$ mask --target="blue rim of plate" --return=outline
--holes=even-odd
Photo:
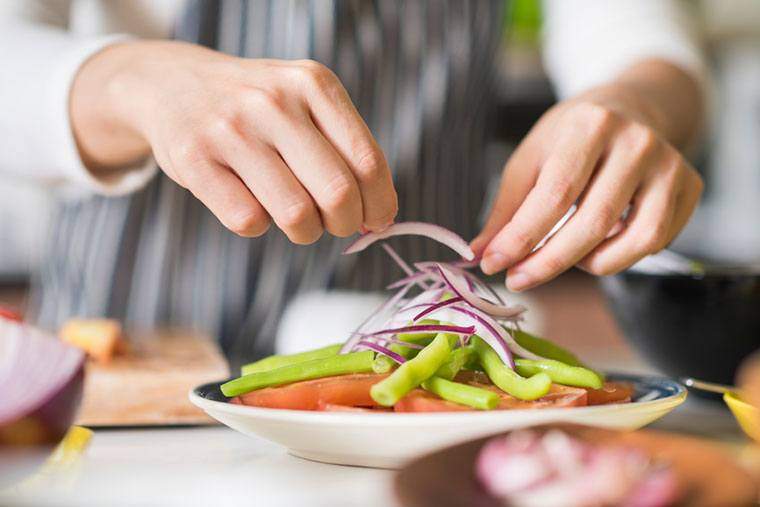
[[[634,386],[633,403],[644,403],[684,395],[687,391],[685,386],[674,380],[664,377],[651,376],[621,373],[606,373],[607,380],[629,382]],[[231,379],[227,379],[199,385],[193,389],[192,393],[201,398],[212,401],[227,403],[231,399],[221,394],[220,385]]]

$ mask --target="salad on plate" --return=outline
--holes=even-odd
[[[470,271],[478,261],[466,242],[456,234],[436,225],[414,222],[394,224],[382,231],[363,234],[345,250],[346,254],[358,253],[376,242],[398,235],[420,235],[447,245],[463,258],[453,262],[420,262],[410,265],[386,242],[380,244],[406,275],[387,286],[395,292],[342,343],[290,355],[274,355],[243,366],[240,376],[221,385],[221,392],[235,404],[278,409],[354,412],[440,412],[504,410],[526,408],[556,408],[630,402],[634,387],[622,382],[607,382],[602,374],[584,365],[575,355],[550,341],[533,335],[521,328],[525,307],[506,303],[500,295]]]

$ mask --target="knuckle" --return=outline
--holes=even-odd
[[[234,114],[219,116],[210,121],[207,127],[206,135],[211,141],[216,143],[228,139],[233,136],[237,135],[240,124],[239,118]]]
[[[616,208],[614,204],[608,201],[604,201],[597,204],[598,208],[591,214],[588,220],[587,229],[592,237],[600,240],[606,237],[609,231],[620,217],[616,214]]]
[[[632,153],[635,158],[640,160],[653,152],[660,143],[659,139],[655,133],[650,129],[642,125],[636,124],[632,124],[628,129],[623,138],[626,148]]]
[[[332,83],[334,75],[330,69],[317,61],[307,59],[305,60],[300,60],[295,62],[295,70],[296,68],[298,78],[309,86],[320,88],[326,87]]]
[[[358,198],[358,193],[352,182],[342,175],[334,178],[328,184],[325,188],[325,194],[324,205],[327,210],[334,211],[342,209],[349,205]]]
[[[257,114],[286,114],[288,109],[288,103],[287,94],[282,90],[278,88],[256,88],[247,92],[242,100],[246,108]]]
[[[268,230],[270,223],[269,218],[264,216],[256,210],[246,209],[246,210],[232,214],[227,218],[226,225],[228,229],[240,236],[251,237],[260,236]]]
[[[371,148],[357,151],[363,153],[357,158],[356,169],[357,177],[364,181],[373,181],[380,177],[386,164],[385,159],[381,151],[374,147]]]
[[[667,233],[667,225],[664,221],[659,220],[642,231],[640,235],[640,246],[644,253],[649,254],[656,253],[664,247],[664,243]]]
[[[587,128],[593,132],[600,132],[611,128],[617,120],[618,114],[606,107],[597,104],[589,103],[585,103],[580,106],[582,115]]]
[[[533,237],[529,233],[524,230],[520,229],[514,229],[511,234],[513,243],[516,251],[523,254],[529,251],[533,248],[534,244]]]
[[[200,163],[206,160],[207,156],[203,141],[199,136],[193,136],[188,139],[177,143],[172,149],[170,156],[173,163],[182,166],[191,167]]]
[[[547,203],[552,209],[559,208],[564,210],[570,207],[576,196],[575,185],[571,179],[565,177],[561,177],[549,182],[547,189]]]
[[[299,229],[310,222],[315,212],[313,205],[311,203],[303,201],[298,201],[291,204],[284,210],[280,219],[280,225],[285,229]]]

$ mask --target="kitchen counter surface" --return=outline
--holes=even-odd
[[[0,505],[61,506],[119,506],[123,505],[172,506],[206,505],[239,507],[246,505],[279,506],[394,506],[391,471],[320,464],[289,456],[282,448],[264,440],[247,437],[225,427],[180,427],[97,429],[85,454],[65,472],[49,472],[39,483],[42,487],[28,487],[0,494]],[[594,365],[606,365],[614,370],[644,372],[652,371],[625,345],[590,278],[575,274],[532,292],[537,309],[545,316],[545,333],[564,345],[568,345]],[[757,451],[748,445],[725,407],[691,396],[684,405],[655,424],[655,428],[705,436],[724,444],[745,461],[759,463]]]
[[[262,439],[247,437],[225,427],[200,427],[135,429],[97,429],[84,456],[67,471],[49,474],[45,477],[44,488],[27,488],[10,495],[0,495],[0,505],[59,506],[183,506],[204,505],[240,507],[246,505],[279,506],[345,506],[382,507],[393,506],[392,471],[321,464],[290,456],[281,448]],[[720,405],[693,399],[656,424],[656,428],[705,434],[724,443],[735,452],[746,455],[749,449],[730,416]]]

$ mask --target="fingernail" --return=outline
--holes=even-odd
[[[518,292],[525,289],[529,287],[532,282],[530,276],[523,272],[515,272],[513,273],[508,273],[507,278],[507,288],[512,291]]]
[[[501,269],[506,266],[507,258],[503,254],[497,253],[491,253],[483,258],[480,264],[481,269],[484,273],[489,275],[497,272]]]

